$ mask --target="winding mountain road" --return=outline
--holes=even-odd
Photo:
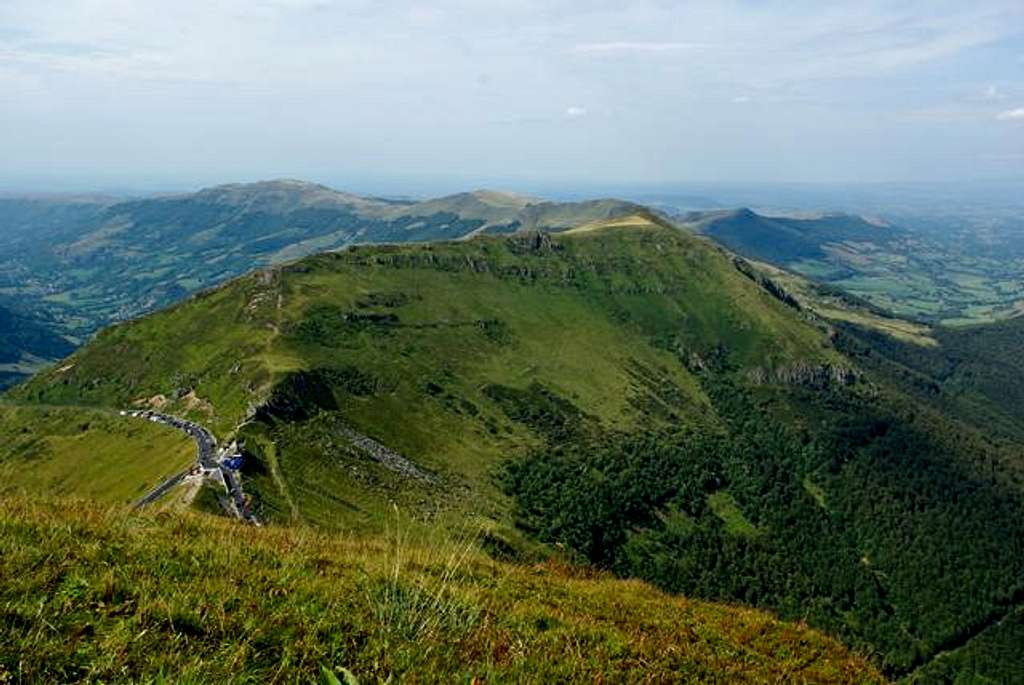
[[[193,472],[217,473],[231,502],[234,516],[254,525],[259,525],[259,519],[249,510],[238,475],[225,464],[226,460],[233,455],[226,449],[217,450],[217,442],[212,433],[200,424],[174,416],[147,410],[121,411],[124,416],[142,418],[176,428],[189,435],[197,444],[197,458],[195,466],[166,480],[148,493],[136,503],[135,508],[140,508],[154,501],[183,481]]]
[[[134,505],[135,510],[141,508],[155,501],[161,497],[166,493],[181,483],[192,473],[192,469],[190,469],[179,473],[167,479],[155,488],[151,490]]]

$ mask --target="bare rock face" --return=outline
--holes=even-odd
[[[162,394],[157,394],[151,397],[147,397],[139,398],[133,401],[133,406],[140,407],[145,407],[158,410],[163,409],[169,402],[168,398]]]
[[[355,446],[371,459],[392,470],[406,477],[432,484],[437,482],[437,477],[419,467],[406,457],[365,435],[359,433],[346,426],[339,427],[339,432]]]
[[[802,310],[802,307],[797,299],[781,285],[759,272],[747,261],[739,257],[733,257],[733,264],[738,271],[756,283],[770,295],[784,304],[797,310]]]
[[[847,367],[830,364],[810,364],[802,362],[793,365],[771,369],[765,369],[759,366],[748,373],[748,377],[755,385],[777,384],[808,387],[813,388],[823,388],[833,385],[851,385],[859,379],[859,373]]]
[[[552,241],[550,234],[540,231],[524,231],[510,239],[511,244],[514,252],[520,253],[539,252],[549,252],[560,248],[558,245]]]

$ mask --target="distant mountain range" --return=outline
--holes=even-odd
[[[559,203],[513,193],[481,190],[421,201],[361,196],[302,181],[280,180],[217,186],[192,193],[128,199],[100,195],[0,197],[0,305],[17,313],[19,334],[0,330],[0,387],[22,378],[110,323],[125,320],[168,305],[255,268],[362,243],[398,243],[462,239],[481,234],[506,234],[527,230],[553,232],[646,211],[633,202],[611,199]],[[1007,318],[1024,310],[1024,264],[960,251],[929,236],[878,220],[850,214],[762,214],[749,209],[680,211],[659,204],[659,214],[740,254],[837,286],[884,309],[927,323],[961,323]]]
[[[636,204],[615,200],[558,203],[515,194],[480,190],[420,202],[363,197],[300,181],[286,180],[217,186],[194,193],[126,200],[102,196],[0,197],[0,293],[18,302],[21,325],[50,331],[57,348],[82,342],[102,326],[177,302],[192,292],[215,285],[252,269],[358,243],[381,243],[460,239],[479,233],[506,233],[528,229],[558,230],[590,221],[624,215],[636,210]],[[38,366],[37,362],[63,355],[38,354],[44,350],[8,333],[0,338],[0,355],[9,361],[0,370],[9,381]]]

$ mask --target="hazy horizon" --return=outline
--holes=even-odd
[[[1019,194],[1020,181],[1008,179],[976,181],[898,182],[764,182],[690,181],[655,183],[580,183],[569,182],[542,184],[534,182],[512,183],[481,183],[479,179],[466,180],[436,179],[415,181],[393,179],[362,180],[353,184],[320,178],[276,178],[238,179],[225,178],[216,181],[153,185],[100,186],[83,179],[80,185],[62,186],[45,183],[0,186],[0,198],[36,197],[45,198],[101,196],[126,199],[188,194],[215,186],[273,181],[298,181],[327,186],[335,190],[370,197],[421,200],[480,190],[529,195],[543,200],[570,201],[607,197],[656,206],[687,207],[701,209],[748,207],[759,209],[865,212],[911,211],[923,215],[947,212],[954,208],[1018,208],[1024,206],[1024,199]]]
[[[361,192],[432,193],[486,186],[518,190],[712,183],[847,183],[1015,180],[1024,178],[1024,9],[1020,2],[798,3],[713,2],[553,3],[389,3],[282,0],[124,4],[107,0],[63,0],[47,4],[12,0],[0,7],[0,145],[5,153],[0,188],[13,191],[185,190],[216,183],[290,177]]]

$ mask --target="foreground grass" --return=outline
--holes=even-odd
[[[667,596],[639,582],[617,580],[556,565],[514,566],[496,563],[479,554],[470,540],[423,548],[410,544],[408,535],[375,540],[328,536],[305,529],[252,529],[201,514],[130,516],[124,510],[76,501],[31,502],[22,498],[0,499],[0,678],[0,682],[108,681],[239,682],[310,682],[320,678],[320,667],[351,670],[361,681],[467,682],[476,677],[488,682],[877,681],[876,671],[832,641],[807,628],[779,622],[763,612]]]

